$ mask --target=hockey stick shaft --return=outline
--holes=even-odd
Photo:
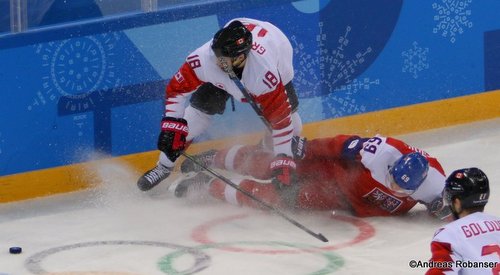
[[[223,181],[230,186],[241,192],[241,193],[257,202],[261,205],[269,209],[297,227],[301,229],[312,236],[324,242],[328,242],[328,239],[320,233],[316,233],[311,230],[273,206],[268,204],[256,197],[252,194],[242,189],[237,185],[230,180],[209,168],[205,166],[198,162],[190,156],[184,153],[183,153],[185,157],[189,159],[198,165]],[[242,93],[251,106],[255,112],[259,117],[266,127],[269,132],[272,133],[272,127],[269,121],[265,117],[262,111],[255,101],[251,96],[249,92],[237,76],[229,65],[224,59],[220,58],[219,60],[222,65],[224,70]]]
[[[272,129],[271,125],[262,112],[262,111],[254,100],[250,95],[249,91],[246,88],[237,77],[231,77],[232,80],[240,90],[255,112],[266,126],[268,131],[272,133]]]
[[[265,117],[262,111],[255,101],[251,96],[249,92],[237,76],[230,65],[222,58],[219,57],[219,61],[222,65],[223,66],[223,70],[227,73],[229,77],[235,84],[242,93],[245,98],[262,121],[265,125],[268,131],[272,133],[272,127],[270,123]]]
[[[211,174],[224,182],[228,185],[242,193],[244,195],[250,198],[255,201],[260,205],[270,210],[276,214],[280,216],[286,220],[315,238],[324,242],[328,242],[328,239],[320,233],[316,233],[294,219],[290,217],[275,207],[263,201],[249,192],[241,188],[236,184],[229,179],[225,177],[219,173],[210,168],[205,166],[190,155],[184,152],[182,155]]]

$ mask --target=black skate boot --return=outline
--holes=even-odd
[[[188,193],[195,191],[207,191],[208,189],[209,184],[213,178],[213,177],[202,172],[200,172],[193,177],[186,179],[182,181],[176,186],[174,191],[174,195],[179,198],[186,197]]]
[[[142,191],[147,191],[151,189],[157,185],[169,176],[171,172],[171,169],[167,167],[160,164],[157,165],[157,166],[143,174],[138,180],[137,184],[138,188]]]
[[[191,156],[197,161],[197,162],[209,168],[214,164],[214,161],[217,150],[209,150],[196,155]],[[184,175],[185,174],[192,172],[199,172],[204,170],[203,168],[189,159],[187,159],[182,162],[181,167],[181,171]]]

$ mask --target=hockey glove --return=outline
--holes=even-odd
[[[358,136],[352,136],[344,142],[341,154],[342,158],[347,159],[345,160],[355,161],[360,151],[363,147],[363,143],[369,139],[367,138],[362,138]]]
[[[184,150],[186,146],[186,138],[189,132],[186,120],[182,118],[164,117],[161,123],[161,131],[158,140],[158,149],[165,153],[168,158],[173,162],[177,159]]]
[[[280,189],[292,186],[296,180],[296,165],[293,159],[283,154],[279,154],[278,156],[274,158],[270,165],[271,172],[272,178],[272,183],[279,189]]]
[[[435,198],[428,206],[427,204],[428,211],[430,214],[443,221],[450,221],[452,220],[451,209],[443,203],[443,199],[441,198]]]
[[[305,156],[306,143],[307,139],[306,137],[294,136],[293,135],[292,141],[291,148],[292,146],[292,151],[294,158],[300,160],[304,158]]]

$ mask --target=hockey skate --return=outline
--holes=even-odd
[[[214,163],[215,156],[217,152],[218,151],[214,149],[212,150],[206,151],[196,155],[191,156],[197,161],[197,162],[201,164],[205,167],[209,167],[210,169]],[[181,167],[181,171],[184,175],[185,174],[192,172],[200,172],[200,171],[204,170],[201,166],[195,163],[189,159],[187,159],[182,162]]]
[[[202,172],[199,172],[193,177],[182,180],[174,189],[174,195],[179,198],[186,197],[189,193],[198,192],[204,192],[208,191],[209,184],[213,178],[213,177]]]
[[[143,174],[138,180],[137,184],[138,188],[142,191],[147,191],[151,189],[157,185],[169,176],[171,172],[171,169],[167,167],[160,164],[157,165],[157,166]]]

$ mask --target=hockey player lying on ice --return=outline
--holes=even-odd
[[[311,210],[346,210],[359,217],[399,215],[406,213],[418,203],[424,203],[431,214],[441,219],[448,219],[450,211],[442,205],[442,192],[445,182],[445,174],[439,162],[422,150],[410,146],[398,139],[378,135],[371,138],[363,138],[351,135],[340,135],[330,138],[320,138],[306,141],[302,138],[294,137],[294,149],[297,175],[290,186],[281,186],[260,181],[272,178],[270,166],[282,164],[271,153],[256,145],[246,146],[236,146],[218,151],[210,150],[193,157],[207,166],[231,171],[250,176],[257,180],[245,179],[233,182],[243,189],[250,192],[260,199],[279,207],[283,206]],[[200,188],[208,191],[212,197],[234,204],[258,207],[255,202],[219,179],[211,176],[200,167],[189,160],[185,160],[181,166],[182,173],[199,172],[196,176],[182,181],[175,189],[175,196],[182,197],[192,190]]]

